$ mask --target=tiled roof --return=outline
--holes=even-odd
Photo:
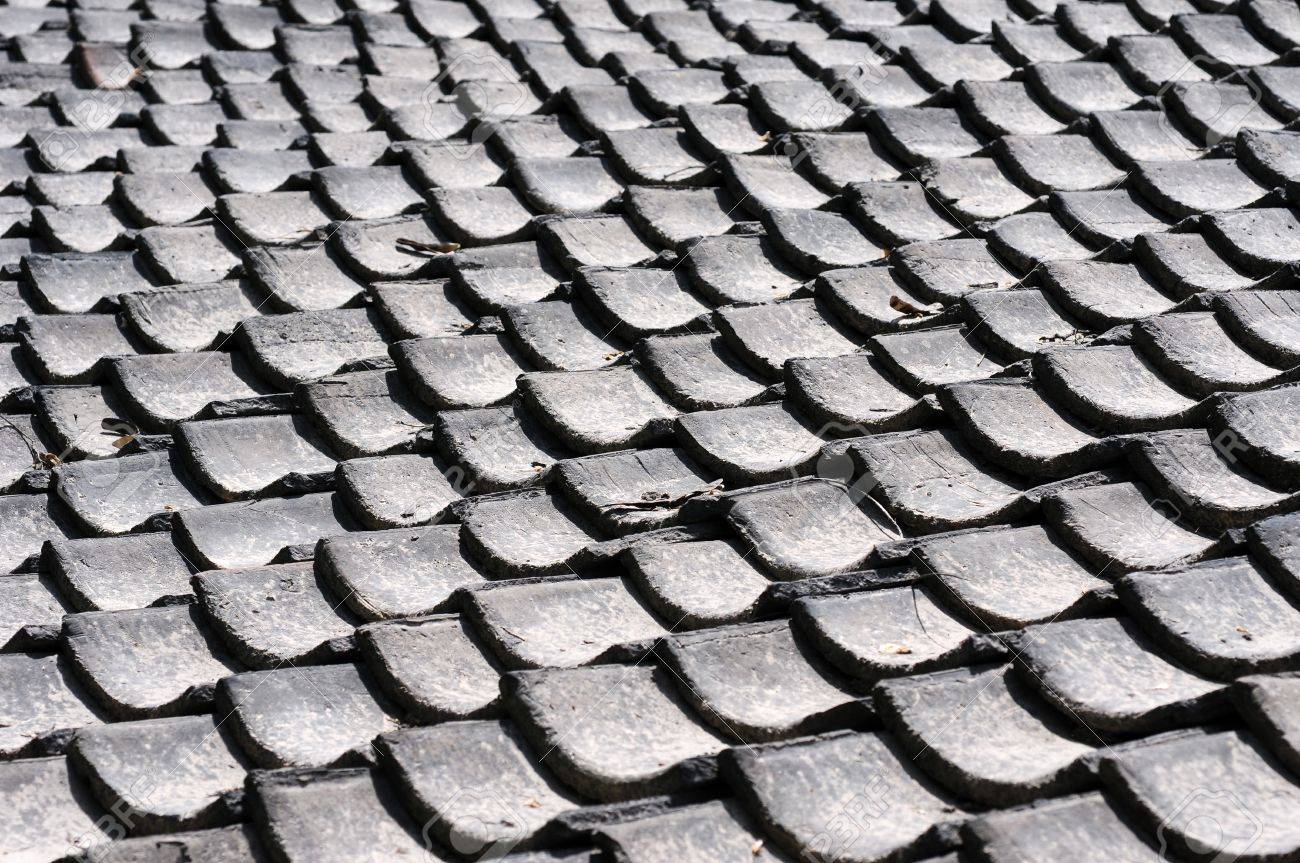
[[[497,859],[526,863],[1106,863],[1300,860],[1300,6],[1289,0],[287,0],[20,0],[0,14],[0,572],[0,861],[337,863]]]

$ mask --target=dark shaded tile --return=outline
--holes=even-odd
[[[215,827],[229,823],[238,817],[236,792],[242,787],[246,771],[245,760],[210,715],[154,719],[86,728],[78,732],[69,750],[69,760],[86,778],[92,791],[106,810],[116,811],[136,835]]]
[[[582,518],[562,499],[538,488],[514,492],[504,492],[467,498],[458,508],[463,527],[462,539],[475,556],[491,571],[500,576],[516,577],[571,572],[570,562],[588,545],[599,540]]]
[[[245,251],[246,272],[284,311],[310,311],[332,309],[351,304],[365,292],[365,285],[353,277],[327,248],[318,246],[281,248],[260,246]]]
[[[79,841],[78,847],[92,848],[103,845],[113,838],[101,823],[100,811],[89,791],[64,756],[24,759],[0,764],[0,788],[11,789],[18,797],[12,816],[13,826],[0,841],[0,851],[15,858],[52,859],[68,852],[72,841]]]
[[[989,459],[1008,469],[1027,476],[1066,477],[1097,468],[1116,460],[1120,454],[1118,442],[1095,431],[1079,420],[1046,400],[1041,393],[1024,379],[990,379],[986,381],[947,385],[938,390],[940,403],[964,435]]]
[[[505,669],[567,668],[588,664],[615,645],[651,641],[667,633],[663,625],[646,609],[624,580],[617,578],[551,578],[483,585],[467,591],[462,602],[465,615]]]
[[[637,344],[637,353],[645,373],[673,404],[684,410],[708,410],[750,403],[763,397],[767,389],[758,375],[744,366],[726,347],[720,336],[706,334],[684,334],[647,337]]]
[[[235,656],[251,668],[274,668],[286,663],[291,665],[326,660],[351,649],[353,624],[339,609],[342,603],[326,591],[313,573],[312,563],[306,562],[240,570],[208,571],[194,577],[194,588],[207,618]]]
[[[408,797],[412,808],[429,833],[448,846],[466,852],[497,848],[532,848],[554,829],[553,820],[576,808],[578,801],[535,762],[516,730],[509,723],[498,721],[451,722],[435,727],[406,729],[380,736],[376,744],[385,755],[384,768]],[[477,789],[477,793],[446,794],[444,788]]]
[[[387,355],[387,347],[376,313],[361,309],[338,309],[249,318],[237,329],[236,337],[259,374],[275,386],[286,387],[332,374],[349,361]]]
[[[756,863],[780,863],[785,857],[767,846],[758,831],[740,806],[730,800],[709,802],[645,812],[629,807],[627,814],[601,824],[595,834],[602,847],[629,860],[653,859],[655,855],[667,852],[676,860],[693,862],[720,859],[748,853]]]
[[[398,726],[373,681],[361,666],[349,664],[299,667],[291,663],[284,667],[232,675],[217,683],[218,715],[230,717],[230,731],[258,767],[321,767],[352,764],[372,758],[370,743],[374,736]]]
[[[503,692],[509,712],[533,748],[547,753],[546,764],[566,785],[585,796],[610,803],[679,789],[710,780],[715,774],[714,756],[726,746],[722,739],[694,718],[676,691],[670,674],[647,665],[602,665],[582,668],[513,672],[503,677]],[[621,718],[632,712],[641,720],[633,727],[626,726]]]
[[[200,481],[224,500],[236,500],[260,495],[268,490],[281,488],[283,483],[295,476],[310,477],[333,474],[337,459],[321,441],[308,418],[294,414],[272,414],[186,422],[177,427],[177,442]]]
[[[192,605],[72,614],[63,619],[63,636],[67,658],[81,681],[110,716],[120,719],[138,719],[186,713],[210,703],[211,688],[219,678],[241,669],[235,660],[227,656],[201,622],[202,614]]]
[[[876,546],[895,538],[896,530],[880,519],[877,508],[863,506],[861,491],[856,488],[846,489],[843,483],[818,478],[777,484],[734,494],[726,519],[742,540],[752,548],[755,562],[778,579],[798,579],[823,576],[862,568]],[[828,473],[838,466],[826,465]]]
[[[49,541],[43,550],[42,563],[57,581],[60,593],[76,608],[83,611],[107,611],[141,608],[191,595],[190,579],[191,569],[165,531],[112,537]]]
[[[193,509],[180,513],[176,520],[176,533],[180,547],[192,559],[213,569],[262,566],[268,564],[286,548],[314,543],[321,537],[341,535],[356,529],[344,503],[328,493],[317,493],[288,498],[272,498],[221,504]]]
[[[730,782],[766,831],[790,854],[814,853],[825,858],[876,863],[901,856],[918,857],[944,847],[946,829],[967,817],[954,801],[916,769],[892,737],[878,733],[841,733],[795,741],[731,749],[721,758]],[[862,795],[863,802],[872,809],[885,804],[894,815],[889,818],[866,818],[863,829],[833,833],[822,828],[827,814],[847,795]],[[890,789],[887,804],[872,789],[876,777]]]
[[[181,459],[169,449],[107,459],[95,459],[59,464],[54,471],[54,491],[67,506],[77,521],[93,534],[124,534],[141,526],[155,516],[175,513],[202,506],[208,497],[189,475]]]
[[[1168,661],[1138,626],[1126,618],[1098,618],[1048,622],[1025,630],[1018,642],[1017,664],[1027,672],[1023,680],[1083,728],[1120,735],[1156,732],[1213,719],[1226,708],[1226,688]]]
[[[228,281],[170,287],[124,294],[121,300],[125,319],[134,334],[152,349],[167,352],[204,351],[217,345],[244,319],[257,315],[261,297],[247,283]]]
[[[1159,859],[1158,852],[1144,841],[1128,823],[1127,816],[1103,795],[1092,793],[1039,802],[1020,808],[990,813],[972,820],[963,828],[963,845],[993,863],[1025,863],[1062,853],[1073,853],[1083,863],[1104,863],[1108,861],[1153,861]]]
[[[699,542],[651,543],[632,546],[624,555],[625,566],[641,597],[669,624],[672,631],[740,622],[755,614],[757,601],[770,582],[734,543],[720,540]]]
[[[992,806],[1014,805],[1056,792],[1076,790],[1086,782],[1082,759],[1093,752],[1093,747],[1017,678],[1008,665],[994,668],[966,669],[884,681],[875,688],[875,703],[887,728],[897,734],[904,748],[922,768],[944,786],[972,800]]]
[[[795,476],[819,454],[823,442],[812,425],[789,406],[781,403],[773,403],[693,412],[681,415],[677,420],[676,433],[678,442],[703,466],[739,486],[778,481]]]
[[[1041,282],[1046,291],[1068,312],[1096,331],[1100,331],[1172,310],[1175,303],[1146,272],[1130,264],[1095,261],[1061,261],[1045,263],[1041,269]]]
[[[434,853],[419,839],[418,826],[409,820],[395,791],[367,768],[328,770],[287,770],[254,774],[250,782],[250,801],[253,818],[273,851],[285,860],[310,859],[323,861],[370,860]],[[343,809],[360,819],[357,825],[345,826],[336,816]]]
[[[1282,856],[1296,853],[1298,839],[1290,826],[1275,820],[1260,820],[1254,813],[1261,806],[1291,807],[1296,801],[1296,785],[1250,734],[1238,730],[1210,734],[1197,732],[1165,738],[1110,754],[1101,759],[1100,774],[1106,786],[1122,801],[1146,830],[1157,829],[1170,850],[1189,857],[1206,853],[1230,853],[1244,860],[1261,861],[1271,855]],[[1187,797],[1211,774],[1219,787],[1240,803],[1227,808],[1202,796]],[[1202,826],[1206,817],[1218,818],[1212,831]]]
[[[3,700],[0,704],[0,713],[4,716],[5,729],[0,738],[0,751],[6,760],[58,751],[74,729],[84,729],[101,723],[99,711],[75,677],[67,661],[55,654],[44,655],[17,653],[0,656],[0,679],[3,683]],[[39,711],[32,711],[32,704],[40,704]]]
[[[1123,602],[1164,649],[1191,668],[1216,679],[1230,679],[1245,673],[1259,673],[1293,669],[1297,652],[1293,620],[1299,612],[1290,600],[1275,590],[1249,558],[1229,558],[1208,562],[1165,573],[1143,573],[1127,576],[1118,583]]]
[[[678,522],[681,505],[693,498],[710,493],[719,485],[683,451],[669,447],[636,451],[630,450],[561,461],[557,466],[555,479],[571,501],[601,530],[615,535],[667,526]]]
[[[526,412],[509,406],[441,412],[436,421],[436,442],[447,461],[457,473],[460,484],[477,491],[494,491],[540,483],[556,460],[569,454]]]
[[[1109,431],[1130,432],[1187,426],[1197,410],[1197,404],[1164,382],[1145,358],[1130,346],[1063,347],[1034,355],[1033,366],[1037,381],[1048,396],[1083,419]]]
[[[1113,576],[1127,571],[1156,569],[1193,562],[1214,554],[1220,547],[1215,538],[1201,533],[1182,523],[1177,503],[1158,498],[1143,486],[1126,482],[1063,491],[1046,498],[1043,503],[1044,514],[1052,528],[1064,537],[1071,547],[1095,566]]]
[[[784,299],[800,287],[801,280],[783,260],[772,242],[765,237],[747,236],[717,236],[703,239],[693,244],[682,266],[690,276],[694,286],[707,301],[719,305],[734,303],[766,303]]]
[[[474,634],[471,626],[461,618],[446,616],[426,619],[369,624],[358,629],[357,636],[360,652],[372,674],[387,696],[418,720],[428,722],[477,718],[495,715],[500,711],[499,699],[498,666]]]
[[[792,621],[800,632],[842,673],[866,682],[963,665],[970,662],[979,652],[974,640],[976,632],[936,601],[927,589],[911,587],[897,587],[805,598],[797,601],[792,610]]]
[[[1229,291],[1253,285],[1253,280],[1243,274],[1215,251],[1201,233],[1162,233],[1140,234],[1134,239],[1133,247],[1136,260],[1159,281],[1164,290],[1176,297],[1182,298],[1205,291]]]

